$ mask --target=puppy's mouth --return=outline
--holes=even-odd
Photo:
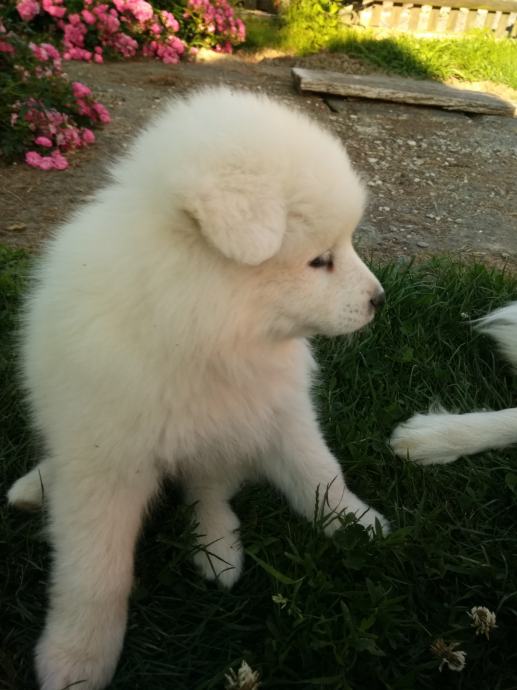
[[[358,321],[347,319],[347,321],[335,326],[330,326],[314,325],[313,327],[309,326],[310,333],[304,337],[320,336],[329,337],[350,336],[363,330],[371,324],[375,316],[375,312],[371,311],[364,320]]]

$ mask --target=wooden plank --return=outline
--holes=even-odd
[[[469,11],[467,8],[461,8],[459,11],[459,15],[456,24],[455,30],[459,33],[465,32]]]
[[[292,75],[296,86],[300,92],[312,92],[404,103],[440,107],[445,109],[496,115],[514,116],[516,112],[515,105],[496,96],[478,92],[460,89],[436,82],[388,76],[370,75],[351,75],[328,71],[292,68]]]
[[[427,28],[428,32],[433,33],[437,31],[438,24],[440,17],[440,9],[433,5],[429,22]]]
[[[491,11],[500,11],[506,13],[517,11],[517,1],[513,0],[437,0],[437,5],[447,5],[454,7],[478,10],[479,9],[485,9]]]
[[[402,31],[408,31],[409,29],[410,11],[411,13],[412,4],[408,3],[404,3],[402,8],[398,25],[398,29]]]
[[[419,18],[418,23],[416,29],[417,32],[422,33],[426,32],[428,30],[428,26],[430,15],[431,17],[432,6],[426,4],[422,4],[420,8]]]
[[[446,29],[448,33],[456,31],[456,27],[460,16],[459,9],[455,8],[451,8],[448,17]]]
[[[476,14],[476,21],[474,25],[474,28],[481,29],[485,26],[486,18],[488,14],[487,10],[480,9]]]
[[[517,12],[512,12],[509,16],[509,21],[512,28],[510,33],[510,37],[517,37]]]
[[[394,29],[398,29],[400,28],[402,9],[402,4],[394,4],[391,15],[390,20],[390,27]]]
[[[409,11],[409,19],[408,30],[411,32],[416,32],[420,19],[420,6],[413,5]]]
[[[381,26],[380,25],[380,20],[382,12],[383,5],[379,3],[374,5],[370,22],[370,26],[377,27]]]
[[[432,7],[449,7],[453,9],[458,9],[462,8],[471,10],[485,9],[492,12],[496,11],[500,11],[507,14],[514,12],[517,12],[517,0],[432,0]],[[416,6],[426,4],[424,0],[418,3],[414,3]],[[382,2],[382,0],[374,0],[375,3]]]
[[[448,21],[448,17],[451,10],[449,7],[441,7],[439,11],[440,16],[438,22],[436,29],[438,33],[445,33]]]
[[[471,29],[475,28],[475,26],[477,18],[477,14],[476,10],[470,10],[467,15],[465,27],[465,31],[471,30]]]
[[[393,8],[393,0],[384,0],[382,7],[379,24],[381,28],[389,28],[391,24],[391,19]]]
[[[487,29],[491,31],[495,28],[494,27],[496,20],[496,13],[494,12],[490,12],[490,10],[487,14],[485,21],[485,24],[483,28]]]
[[[502,38],[509,35],[510,31],[509,14],[501,13],[497,27],[495,30],[495,36],[498,38]]]
[[[368,27],[371,25],[372,11],[371,5],[366,7],[366,9],[359,11],[359,24],[364,27]]]

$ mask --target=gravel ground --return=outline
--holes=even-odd
[[[381,258],[395,259],[443,253],[517,268],[517,118],[467,115],[427,108],[352,99],[342,100],[338,107],[317,96],[297,95],[289,73],[292,65],[323,67],[361,74],[372,70],[344,56],[326,55],[300,59],[286,58],[270,53],[260,57],[228,58],[169,66],[151,62],[113,63],[99,66],[75,63],[66,66],[71,77],[86,82],[111,111],[113,123],[98,135],[98,144],[73,156],[71,169],[63,172],[42,172],[20,165],[0,168],[0,242],[37,250],[44,238],[103,182],[106,164],[125,147],[140,127],[167,98],[207,84],[221,83],[271,94],[313,115],[342,139],[370,191],[369,206],[356,240],[365,253]]]

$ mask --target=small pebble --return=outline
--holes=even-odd
[[[27,226],[25,225],[27,224],[19,222],[17,223],[13,223],[5,227],[7,231],[17,232],[25,230]]]

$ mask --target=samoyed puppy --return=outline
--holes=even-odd
[[[40,504],[44,487],[53,557],[48,615],[36,652],[37,673],[42,690],[60,690],[80,681],[82,690],[102,689],[112,678],[123,643],[136,540],[145,510],[165,473],[181,481],[188,502],[194,504],[201,547],[194,560],[204,576],[230,588],[242,572],[243,554],[238,534],[239,522],[229,503],[244,479],[265,478],[283,493],[295,511],[311,519],[319,496],[329,534],[339,526],[338,514],[352,512],[366,529],[386,520],[347,489],[340,466],[323,441],[309,391],[315,367],[307,338],[315,334],[349,334],[369,323],[385,298],[380,284],[354,251],[351,238],[365,205],[365,193],[340,142],[305,116],[267,98],[223,88],[201,91],[182,101],[174,101],[135,142],[127,156],[112,169],[112,182],[58,231],[42,257],[25,314],[22,357],[25,384],[36,427],[46,442],[46,459],[11,487],[9,501],[20,506]]]

